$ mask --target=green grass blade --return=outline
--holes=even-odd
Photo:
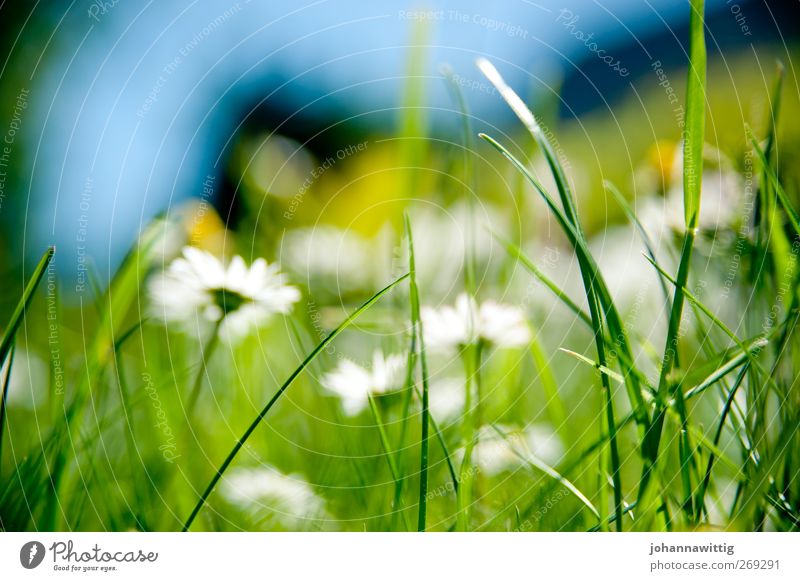
[[[654,263],[656,259],[653,242],[638,218],[638,217],[628,201],[622,194],[614,184],[607,180],[604,180],[604,187],[615,199],[635,228],[641,238],[647,252]],[[664,296],[667,312],[671,307],[671,298],[665,282],[659,278],[659,282]]]
[[[685,223],[687,230],[695,230],[699,219],[703,163],[704,134],[706,109],[706,51],[704,33],[704,0],[690,0],[690,20],[689,61],[686,96],[686,112],[683,155],[684,163],[683,179]]]
[[[399,451],[406,450],[406,436],[408,429],[412,399],[413,399],[415,383],[414,372],[416,368],[416,339],[415,328],[412,327],[406,365],[406,376],[404,382],[404,389],[402,405],[402,419],[399,436],[396,447]],[[399,478],[396,484],[393,503],[395,507],[400,507],[403,495],[403,489],[405,482],[405,456],[400,456],[398,462],[399,474]]]
[[[594,330],[590,315],[583,310],[554,282],[538,268],[519,246],[493,233],[494,238],[503,245],[507,253],[519,261],[521,265],[548,288],[570,311],[574,313],[589,330]],[[617,354],[622,362],[622,366],[627,372],[635,374],[640,386],[647,386],[648,380],[633,364],[628,355],[629,351],[625,349],[620,349]],[[607,334],[605,341],[610,350],[618,348]]]
[[[775,79],[773,83],[772,96],[768,113],[769,119],[769,123],[767,133],[767,140],[765,150],[765,155],[767,159],[771,159],[771,155],[776,143],[777,126],[777,122],[780,110],[782,92],[782,88],[785,76],[785,68],[782,62],[778,61],[776,64],[776,72]]]
[[[371,392],[368,396],[369,406],[379,434],[379,438],[383,452],[387,462],[394,485],[394,489],[397,490],[400,478],[399,471],[394,454],[392,453],[389,441],[381,415],[374,398]],[[406,530],[409,530],[409,526],[406,520],[405,512],[401,511],[405,524]],[[392,505],[392,512],[397,511],[400,507]]]
[[[483,346],[479,343],[474,345],[469,345],[462,349],[461,356],[464,365],[465,385],[464,417],[461,426],[461,443],[464,450],[460,468],[460,486],[457,496],[457,508],[456,531],[465,532],[471,530],[471,515],[476,475],[473,463],[473,451],[479,440],[481,383],[481,370]]]
[[[534,330],[530,345],[531,354],[545,395],[548,414],[552,423],[557,429],[563,441],[572,441],[570,426],[567,419],[566,408],[559,392],[558,384],[546,357],[540,341],[535,330]]]
[[[733,405],[734,399],[739,388],[741,386],[749,368],[749,361],[741,370],[729,392],[722,409],[712,443],[716,448],[719,444],[725,423]],[[711,475],[715,459],[715,453],[710,453],[703,478],[697,492],[696,503],[700,512],[704,511],[705,507],[705,497],[711,479]]]
[[[478,67],[484,75],[495,87],[532,136],[544,154],[553,176],[560,196],[565,216],[574,227],[579,231],[581,230],[575,201],[562,166],[550,142],[533,114],[518,95],[505,81],[491,62],[484,58],[480,58],[476,61]]]
[[[26,286],[20,299],[6,327],[6,331],[0,344],[0,368],[4,364],[9,353],[17,332],[37,287],[38,287],[55,252],[55,247],[51,246],[43,254]]]
[[[475,172],[473,159],[474,145],[474,140],[470,113],[462,91],[454,76],[452,69],[446,65],[442,67],[442,72],[446,80],[446,86],[452,100],[459,111],[462,121],[464,162],[466,178],[465,182],[470,184],[471,191],[466,192],[468,216],[466,253],[465,284],[466,290],[469,295],[475,297],[477,289],[476,276],[477,269],[476,260],[476,250],[475,246],[476,236],[474,199],[478,191],[477,177]]]
[[[383,296],[402,281],[410,276],[406,273],[376,293],[351,314],[338,326],[325,337],[306,357],[281,386],[237,441],[228,455],[219,467],[199,499],[196,505],[182,527],[182,531],[187,531],[213,491],[217,484],[240,450],[270,410],[294,381],[325,348],[334,339]]]
[[[800,236],[800,217],[792,205],[782,186],[778,177],[768,161],[766,153],[761,148],[748,128],[747,130],[748,136],[758,157],[762,164],[762,168],[775,192],[780,203],[786,213],[793,228],[796,236]]]
[[[564,348],[559,348],[559,350],[579,360],[580,361],[589,365],[601,373],[606,375],[610,378],[621,384],[625,382],[623,376],[609,368],[577,352]]]
[[[717,327],[725,333],[742,351],[748,355],[750,365],[767,376],[766,380],[771,387],[777,389],[777,386],[769,376],[769,372],[762,366],[756,357],[757,353],[751,351],[746,342],[742,340],[722,321],[697,297],[684,287],[683,292],[684,296]],[[664,279],[675,285],[677,281],[670,275],[658,264],[645,257],[654,267]],[[773,334],[777,333],[783,326],[779,324],[768,336],[764,337],[760,335],[753,338],[752,341],[755,342],[759,339],[765,339],[769,340]]]
[[[677,362],[679,332],[683,311],[684,297],[683,290],[687,284],[692,253],[699,216],[702,178],[706,97],[705,93],[706,73],[706,55],[704,33],[703,0],[690,0],[690,57],[686,97],[686,122],[684,138],[684,211],[686,228],[677,275],[661,367],[653,422],[643,446],[645,462],[640,480],[638,504],[646,509],[649,505],[648,490],[650,479],[658,461],[660,444],[666,412],[662,403],[667,393],[672,387],[668,379]],[[691,518],[693,500],[690,470],[692,463],[687,417],[681,388],[678,384],[674,390],[676,397],[676,408],[681,416],[681,432],[679,443],[681,470],[685,507]]]
[[[429,416],[430,426],[433,430],[436,437],[440,445],[446,463],[453,487],[453,491],[457,493],[459,486],[459,481],[450,452],[443,434],[433,414],[429,411]],[[415,391],[421,402],[422,398],[422,394],[415,385]]]
[[[381,415],[374,398],[372,394],[368,394],[368,400],[370,409],[378,431],[381,444],[394,483],[396,483],[399,477],[399,473],[389,442]]]
[[[592,256],[585,239],[568,220],[549,194],[523,163],[506,148],[488,135],[480,134],[481,138],[485,140],[509,160],[534,187],[544,200],[575,250],[580,265],[585,287],[591,288],[596,292],[607,321],[610,335],[615,338],[615,348],[620,356],[629,398],[636,415],[636,422],[643,434],[649,429],[649,416],[645,404],[638,372],[633,364],[634,360],[623,322],[615,306],[597,265]]]
[[[12,343],[12,347],[10,351],[5,377],[3,381],[2,392],[0,396],[0,460],[2,460],[3,438],[4,440],[5,426],[6,410],[8,393],[13,365],[15,350]],[[3,465],[0,461],[0,469]]]
[[[732,357],[721,366],[715,370],[702,381],[685,393],[684,399],[688,400],[698,395],[724,377],[729,373],[747,361],[749,353],[743,352]],[[757,350],[763,348],[767,343],[766,339],[760,339],[750,345],[749,350]]]
[[[589,315],[582,309],[554,282],[541,271],[532,260],[530,260],[520,247],[513,243],[504,239],[498,235],[493,233],[494,237],[504,246],[509,255],[510,255],[519,261],[525,269],[541,282],[571,311],[583,321],[591,329],[592,323]]]
[[[422,393],[422,420],[420,450],[420,477],[419,498],[418,531],[425,531],[426,527],[429,450],[429,393],[427,361],[425,351],[423,328],[420,313],[419,293],[416,281],[415,261],[412,232],[408,216],[404,215],[404,221],[405,233],[407,238],[409,255],[409,281],[412,325],[414,326],[418,344],[423,386]]]
[[[519,459],[523,460],[526,464],[543,472],[555,481],[566,488],[583,504],[589,509],[596,518],[600,518],[600,514],[596,508],[587,497],[568,479],[553,468],[534,456],[527,455],[520,452],[509,442],[508,436],[493,423],[492,427],[497,434],[505,441],[509,448]]]

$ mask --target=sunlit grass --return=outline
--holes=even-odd
[[[251,300],[227,282],[205,298],[223,310],[213,318],[198,310],[177,327],[158,318],[148,284],[162,271],[155,238],[147,235],[131,252],[105,290],[90,272],[90,291],[43,335],[34,330],[48,317],[39,289],[55,250],[49,248],[28,278],[1,342],[0,470],[7,485],[0,493],[0,528],[7,530],[461,530],[797,530],[800,520],[798,363],[800,347],[795,334],[800,312],[800,223],[795,186],[780,177],[777,131],[783,69],[779,68],[770,101],[768,130],[762,140],[749,129],[745,141],[760,174],[748,231],[718,228],[710,236],[736,239],[713,257],[736,265],[729,302],[735,313],[723,312],[720,298],[703,293],[709,273],[702,213],[707,86],[702,1],[694,0],[692,8],[683,159],[682,224],[674,239],[650,232],[638,206],[607,180],[599,185],[625,217],[642,249],[638,259],[656,276],[658,312],[644,312],[645,330],[631,324],[631,310],[613,292],[615,282],[595,250],[581,191],[575,188],[548,131],[492,63],[480,58],[478,66],[522,124],[537,149],[530,155],[500,132],[475,133],[466,100],[448,68],[443,73],[461,124],[461,143],[450,144],[456,161],[438,170],[457,184],[448,195],[466,204],[463,250],[458,256],[435,253],[458,243],[438,232],[425,231],[416,220],[426,158],[421,49],[412,54],[398,139],[404,199],[396,216],[378,235],[347,241],[357,256],[349,271],[365,275],[339,296],[332,285],[318,296],[311,281],[292,280],[303,296],[235,339],[219,332],[229,316]],[[481,169],[493,165],[496,179],[513,173],[527,184],[514,195],[529,196],[514,212],[547,212],[558,231],[551,236],[576,276],[568,287],[545,259],[544,237],[533,231],[537,216],[521,215],[519,233],[481,224]],[[351,394],[365,405],[349,410],[324,379],[336,365],[378,350],[405,362],[396,381]],[[29,357],[37,352],[50,361],[39,393]],[[448,352],[428,340],[433,332],[456,335]],[[451,402],[436,399],[455,383],[462,397]],[[27,374],[32,402],[15,402]],[[438,256],[446,257],[427,276],[420,265]],[[55,349],[68,364],[67,374],[53,367]],[[46,288],[47,301],[56,300],[61,289],[54,282]],[[334,248],[324,247],[322,260],[339,259]],[[492,324],[507,333],[505,340],[482,327]],[[280,266],[295,275],[304,268],[287,261]],[[352,374],[367,374],[366,363],[347,367]],[[457,205],[436,199],[447,215]],[[481,244],[500,255],[480,255]],[[249,259],[243,280],[258,261]]]

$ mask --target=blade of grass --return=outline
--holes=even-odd
[[[596,518],[601,518],[600,514],[594,505],[589,500],[570,480],[566,478],[556,470],[535,456],[521,453],[516,448],[509,440],[509,436],[505,433],[496,425],[492,423],[491,428],[505,441],[512,453],[528,465],[544,473],[557,482],[569,490],[577,499],[589,509]]]
[[[779,202],[784,209],[794,230],[796,236],[800,236],[800,218],[791,203],[782,186],[778,177],[768,161],[765,152],[762,150],[749,128],[745,128],[754,150],[762,164],[762,168],[768,178],[769,182],[774,189]]]
[[[561,225],[576,250],[588,303],[599,363],[607,368],[605,352],[605,336],[603,320],[600,313],[602,308],[612,336],[617,337],[620,350],[629,351],[625,332],[609,294],[577,223],[569,218],[560,212],[550,196],[521,162],[499,143],[484,134],[479,135],[498,149],[522,172],[541,194]],[[612,392],[608,377],[600,373],[601,387],[604,395],[606,420],[610,436],[609,440],[611,471],[614,482],[614,504],[617,515],[616,525],[621,531],[622,489],[619,453]],[[626,382],[633,407],[638,413],[639,423],[647,425],[648,419],[640,386],[632,373],[626,373],[625,377],[630,379],[630,383]],[[527,111],[519,98],[504,83],[500,86],[494,81],[499,89],[514,96],[522,108]],[[566,196],[562,196],[562,203],[566,206],[570,204]],[[532,114],[528,111],[530,121],[534,123]],[[628,360],[634,360],[631,355]]]
[[[785,75],[785,67],[779,59],[776,64],[776,74],[772,89],[771,96],[772,96],[769,108],[769,122],[767,132],[767,140],[765,150],[766,159],[770,159],[776,143],[777,124],[780,108],[782,93],[782,88]]]
[[[720,441],[724,426],[727,420],[728,415],[732,407],[736,394],[746,375],[749,367],[749,361],[739,373],[733,385],[730,390],[722,409],[714,436],[713,441],[714,446],[718,446]],[[705,497],[711,479],[711,475],[715,459],[715,455],[711,452],[708,459],[703,479],[698,487],[696,504],[701,512],[705,509]]]
[[[381,444],[390,472],[396,490],[399,480],[399,473],[394,454],[392,453],[388,438],[380,412],[377,406],[373,395],[369,392],[368,397],[369,406],[378,431]],[[402,515],[407,532],[410,529],[409,524],[407,521],[405,512],[400,511]],[[392,506],[392,512],[400,509],[396,506]]]
[[[559,348],[559,350],[589,365],[601,373],[606,375],[620,384],[624,383],[624,378],[619,374],[607,367],[583,355],[571,350],[564,348]]]
[[[430,426],[440,445],[446,463],[453,487],[453,491],[458,495],[459,485],[459,479],[447,444],[441,429],[433,414],[429,413]],[[396,483],[395,496],[395,505],[399,507],[399,500],[401,496],[404,478],[399,466],[398,471],[399,477]],[[412,384],[411,388],[420,400],[422,400],[422,394],[416,385]],[[400,443],[404,442],[406,438],[401,438]],[[404,421],[403,427],[406,425]]]
[[[16,334],[36,289],[40,283],[55,252],[55,247],[51,246],[44,252],[27,284],[19,301],[6,327],[6,331],[0,344],[0,368],[4,364],[9,353]]]
[[[214,325],[210,337],[205,341],[205,345],[201,345],[199,370],[197,371],[185,410],[186,416],[191,421],[194,414],[194,410],[200,395],[204,379],[208,373],[208,364],[220,341],[220,330],[225,317],[223,315]]]
[[[6,368],[6,374],[3,381],[2,394],[0,398],[0,460],[2,460],[3,440],[4,439],[6,411],[8,393],[13,365],[15,350],[13,342],[12,344]],[[0,469],[3,465],[0,461]],[[3,365],[0,365],[0,369],[2,369]]]
[[[460,532],[466,532],[471,530],[471,515],[475,482],[475,469],[472,463],[472,454],[475,447],[478,443],[480,422],[479,417],[479,400],[481,391],[480,386],[480,381],[483,345],[479,344],[467,345],[462,349],[461,356],[464,365],[465,377],[465,391],[464,414],[461,433],[461,442],[464,452],[460,468],[460,487],[457,494],[457,507],[456,530]]]
[[[406,365],[406,375],[404,383],[404,390],[402,406],[402,420],[399,437],[396,447],[399,451],[406,450],[406,436],[408,429],[411,403],[414,393],[414,387],[415,383],[414,372],[416,368],[416,328],[412,326],[411,332],[410,343]],[[397,508],[401,506],[403,491],[405,480],[405,455],[399,458],[399,477],[395,487],[394,504]]]
[[[601,302],[598,296],[598,290],[600,278],[599,271],[594,263],[577,226],[568,221],[559,211],[550,197],[521,163],[501,145],[484,134],[480,135],[497,148],[519,168],[539,190],[546,200],[552,211],[558,216],[563,228],[572,235],[571,241],[577,250],[580,267],[588,302],[598,356],[601,365],[606,366],[605,353],[605,334],[602,319],[600,315]],[[606,420],[608,422],[610,455],[610,461],[612,465],[612,477],[615,483],[614,490],[614,504],[617,515],[616,525],[621,531],[622,523],[621,512],[622,508],[620,462],[613,405],[613,397],[607,375],[601,374],[601,385],[604,396]],[[647,417],[641,392],[638,388],[631,391],[636,402],[634,407]],[[613,307],[609,299],[603,306],[607,318]],[[620,325],[618,334],[613,334],[618,337],[624,337],[624,330]]]
[[[577,457],[569,461],[560,471],[561,474],[568,475],[582,465],[585,461],[590,460],[595,453],[604,448],[608,440],[608,433],[603,433],[599,438],[595,440],[587,447],[578,454]],[[618,428],[622,429],[635,422],[635,415],[631,412],[618,422]],[[551,481],[541,489],[540,496],[550,494],[558,483]],[[523,517],[526,517],[535,505],[535,503],[525,508],[522,512]]]
[[[748,358],[748,354],[743,352],[733,357],[728,361],[712,373],[700,383],[686,392],[683,396],[685,400],[691,399],[699,394],[745,362]],[[764,339],[759,339],[750,347],[757,349],[763,348],[768,342]]]
[[[534,330],[530,344],[531,354],[544,392],[547,399],[546,403],[551,422],[557,429],[563,441],[572,441],[570,426],[567,420],[567,416],[564,403],[559,393],[558,385],[552,370],[545,355],[541,344],[537,337],[536,331]]]
[[[683,289],[683,295],[707,317],[713,324],[724,332],[741,350],[747,354],[751,365],[763,373],[767,375],[766,381],[774,388],[778,389],[773,380],[769,377],[769,373],[760,363],[756,357],[757,353],[753,353],[744,341],[743,341],[722,321],[698,298],[691,293],[685,286]],[[651,261],[651,263],[661,275],[665,279],[674,285],[678,282],[659,265]],[[754,342],[761,338],[769,340],[776,331],[774,330],[766,337],[759,335],[751,340]],[[784,326],[780,325],[775,328],[780,329]]]
[[[656,406],[651,429],[648,433],[643,446],[645,460],[639,485],[638,504],[647,510],[650,505],[648,491],[650,480],[658,461],[660,444],[666,412],[663,401],[672,387],[668,379],[677,361],[679,333],[684,301],[683,290],[688,280],[689,270],[700,208],[702,179],[705,118],[706,51],[704,33],[703,0],[690,0],[690,32],[689,61],[686,97],[686,112],[684,138],[684,167],[683,176],[685,232],[674,292],[657,391]],[[681,387],[675,385],[676,407],[681,417],[681,434],[679,440],[681,475],[684,492],[684,507],[691,519],[694,511],[690,469],[691,463],[691,445],[688,439],[688,423]]]
[[[562,166],[551,144],[542,130],[534,115],[517,94],[505,81],[491,62],[484,58],[479,58],[476,63],[481,72],[494,86],[515,114],[527,129],[543,152],[555,180],[562,204],[564,213],[568,220],[580,233],[581,229],[575,202]]]
[[[471,190],[466,193],[468,215],[466,255],[465,282],[466,292],[471,296],[475,297],[477,288],[476,279],[476,253],[475,244],[476,236],[474,198],[478,191],[477,178],[475,173],[472,155],[474,150],[474,140],[470,114],[461,88],[456,81],[452,69],[446,65],[442,67],[442,72],[446,80],[446,86],[452,100],[459,111],[462,122],[464,162],[465,167],[466,181],[470,184]]]
[[[615,199],[635,228],[641,238],[647,252],[654,263],[656,259],[653,242],[644,228],[634,210],[626,199],[613,183],[607,180],[603,181],[605,189],[613,195]],[[671,298],[665,282],[659,278],[659,282],[664,296],[667,312],[669,312],[671,305]]]
[[[550,142],[533,114],[516,93],[504,80],[495,67],[487,59],[481,58],[476,63],[484,75],[495,87],[532,136],[543,152],[555,181],[566,220],[571,224],[575,231],[577,239],[586,242],[578,216],[576,203],[563,168]],[[597,288],[605,285],[598,279],[599,270],[579,254],[578,258],[587,298],[600,362],[605,366],[605,337],[600,310],[604,312],[612,336],[618,338],[619,350],[623,352],[623,357],[629,355],[624,327],[620,323],[607,289]],[[601,383],[606,396],[606,413],[612,438],[609,443],[613,477],[615,484],[615,509],[617,513],[617,528],[621,531],[620,494],[619,454],[616,439],[616,428],[614,424],[613,399],[607,377],[601,374]],[[641,400],[641,393],[637,379],[632,377],[630,383],[626,382],[629,393],[639,400],[635,406],[639,414],[639,419],[647,424],[647,413]],[[633,358],[631,354],[627,359],[632,362]]]
[[[459,479],[456,473],[450,452],[443,434],[433,414],[429,411],[429,416],[430,426],[433,430],[436,437],[439,442],[444,457],[446,462],[453,486],[454,492],[457,492],[459,487]],[[417,386],[414,386],[415,392],[421,402],[422,395]]]
[[[607,287],[583,237],[567,219],[549,194],[523,163],[512,154],[502,145],[486,134],[479,135],[502,154],[517,168],[534,187],[544,200],[575,250],[580,265],[585,287],[596,291],[607,321],[610,335],[614,338],[614,345],[623,367],[629,399],[636,416],[636,422],[643,434],[649,429],[649,419],[637,371],[633,363],[634,359],[630,347],[624,325],[614,304]],[[589,301],[590,307],[593,301]]]
[[[569,296],[540,270],[518,245],[504,239],[498,235],[493,233],[495,237],[505,248],[507,252],[521,263],[523,267],[548,288],[570,311],[574,313],[589,330],[593,329],[591,318],[587,313],[571,300]],[[635,373],[640,386],[647,387],[648,380],[633,364],[627,355],[627,351],[623,349],[616,352],[622,363],[622,367],[631,373]],[[610,350],[616,350],[617,344],[606,334],[605,341]]]
[[[429,447],[429,391],[427,361],[425,351],[423,324],[421,320],[419,294],[416,279],[416,270],[412,231],[407,213],[404,217],[404,226],[407,239],[409,256],[409,278],[411,313],[412,325],[414,326],[417,339],[422,378],[422,420],[420,450],[420,475],[419,498],[418,531],[422,532],[426,530]]]
[[[352,313],[338,326],[325,337],[306,357],[281,386],[237,441],[208,484],[194,508],[182,527],[182,531],[188,531],[196,517],[205,504],[208,498],[225,472],[246,442],[270,410],[294,381],[325,348],[335,338],[384,295],[401,282],[410,276],[406,273],[376,293]]]
[[[588,314],[584,311],[546,275],[526,255],[519,246],[493,233],[494,237],[503,245],[508,253],[519,261],[523,266],[527,270],[550,290],[564,305],[584,322],[591,329],[592,323]]]

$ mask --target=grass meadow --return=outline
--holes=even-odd
[[[800,525],[800,344],[796,329],[800,314],[800,193],[785,166],[797,144],[795,79],[779,62],[756,89],[763,108],[721,140],[729,115],[717,85],[720,62],[706,57],[702,1],[693,0],[685,70],[670,76],[681,118],[654,117],[677,128],[673,140],[598,114],[561,132],[546,103],[531,108],[502,77],[503,64],[479,58],[474,73],[518,121],[514,132],[476,128],[467,91],[453,70],[441,69],[459,131],[452,141],[424,139],[424,96],[416,73],[425,51],[412,49],[396,133],[357,143],[344,143],[329,160],[314,159],[301,145],[280,137],[240,139],[231,172],[244,214],[234,227],[204,199],[173,207],[147,226],[109,282],[89,259],[81,267],[76,285],[58,276],[59,251],[43,248],[39,264],[7,277],[1,323],[0,526],[3,530],[282,531],[796,531]],[[620,122],[640,160],[633,164],[623,148],[601,144]],[[582,131],[597,134],[597,150],[582,153],[570,140]],[[655,86],[649,98],[664,100],[663,87]]]

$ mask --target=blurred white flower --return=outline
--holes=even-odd
[[[156,218],[141,234],[139,243],[151,263],[165,262],[173,259],[179,255],[186,242],[187,236],[176,220],[164,218]]]
[[[477,279],[492,279],[500,261],[491,259],[504,256],[504,252],[495,241],[491,232],[509,232],[513,227],[506,215],[498,209],[490,205],[481,203],[475,207],[472,213],[466,203],[458,203],[446,208],[427,206],[410,213],[410,220],[413,227],[417,280],[426,290],[427,296],[446,297],[454,287],[464,287],[462,281],[465,275],[467,257],[473,252]],[[399,264],[408,265],[407,246],[404,242],[400,249]],[[381,280],[385,280],[390,274],[386,273]]]
[[[716,148],[706,144],[703,155],[704,159],[704,170],[702,174],[702,192],[698,228],[709,232],[732,227],[741,219],[744,210],[746,184],[741,174],[735,170],[732,161]],[[648,197],[636,209],[640,220],[651,238],[658,240],[670,234],[669,230],[682,233],[685,227],[683,187],[682,181],[683,167],[683,157],[682,142],[678,142],[674,148],[674,157],[667,165],[671,168],[665,195]],[[749,188],[751,195],[755,190],[755,184],[750,183]],[[655,189],[651,183],[649,189]]]
[[[488,476],[492,476],[517,467],[525,463],[522,456],[515,452],[515,448],[506,441],[492,426],[482,426],[479,431],[477,443],[472,452],[472,463]],[[497,429],[506,434],[512,433],[514,429],[507,426],[498,425]]]
[[[324,513],[324,502],[301,476],[296,474],[286,475],[270,465],[254,468],[234,468],[223,480],[220,491],[223,497],[229,502],[243,509],[268,511],[281,520],[295,522],[300,519]]]
[[[530,341],[531,333],[522,308],[495,302],[490,300],[478,305],[474,299],[463,293],[457,297],[454,306],[445,305],[437,308],[423,307],[421,313],[426,347],[436,350],[447,350],[482,341],[503,348],[510,348],[524,345]]]
[[[8,380],[8,391],[6,395],[8,406],[33,409],[48,400],[48,368],[47,363],[33,353],[21,348],[17,348],[14,354],[11,376]],[[52,355],[55,374],[54,381],[55,390],[63,390],[64,377],[62,355],[60,350],[53,347]],[[6,381],[11,357],[8,357],[0,370],[0,390]]]
[[[174,260],[165,271],[151,280],[149,287],[152,313],[166,321],[190,322],[198,318],[211,322],[220,322],[220,334],[230,340],[245,336],[253,327],[263,324],[272,314],[279,313],[286,314],[300,297],[299,291],[294,287],[286,285],[286,276],[281,274],[277,264],[268,265],[262,257],[258,259],[248,268],[241,256],[235,256],[227,266],[212,254],[187,246],[183,251],[183,256]]]
[[[284,239],[281,249],[282,263],[298,277],[305,278],[315,290],[315,295],[319,292],[334,292],[337,296],[350,291],[368,288],[372,285],[373,273],[372,262],[377,256],[373,257],[371,243],[355,232],[341,229],[331,226],[321,226],[313,228],[302,228],[289,231]]]
[[[659,282],[659,274],[646,258],[647,249],[638,231],[630,224],[607,229],[593,238],[590,243],[590,249],[597,262],[617,306],[626,317],[642,317],[641,322],[628,318],[628,322],[641,331],[649,330],[655,327],[663,308],[664,297]],[[661,241],[660,245],[654,241],[654,252],[659,263],[670,268],[673,262],[667,250],[668,246],[665,242]],[[586,299],[580,299],[579,304],[583,303]]]
[[[438,421],[444,421],[451,420],[459,416],[463,412],[465,403],[465,385],[463,379],[445,378],[445,379],[433,381],[429,389],[429,409],[434,418]]]
[[[529,461],[540,461],[550,466],[555,466],[561,461],[564,451],[563,444],[557,434],[548,425],[534,424],[523,430],[505,425],[483,426],[479,431],[478,442],[473,450],[472,462],[486,474],[490,476],[523,466]]]
[[[564,453],[564,446],[560,438],[550,425],[542,424],[532,424],[525,429],[523,433],[524,437],[524,444],[527,448],[527,452],[532,456],[542,461],[549,466],[554,466],[562,461]]]
[[[373,355],[372,367],[368,369],[348,359],[342,360],[335,370],[325,375],[322,381],[323,386],[340,397],[345,414],[352,416],[358,414],[368,405],[368,394],[381,394],[398,389],[402,386],[406,370],[406,356],[399,354],[394,354],[387,356],[377,349]]]

